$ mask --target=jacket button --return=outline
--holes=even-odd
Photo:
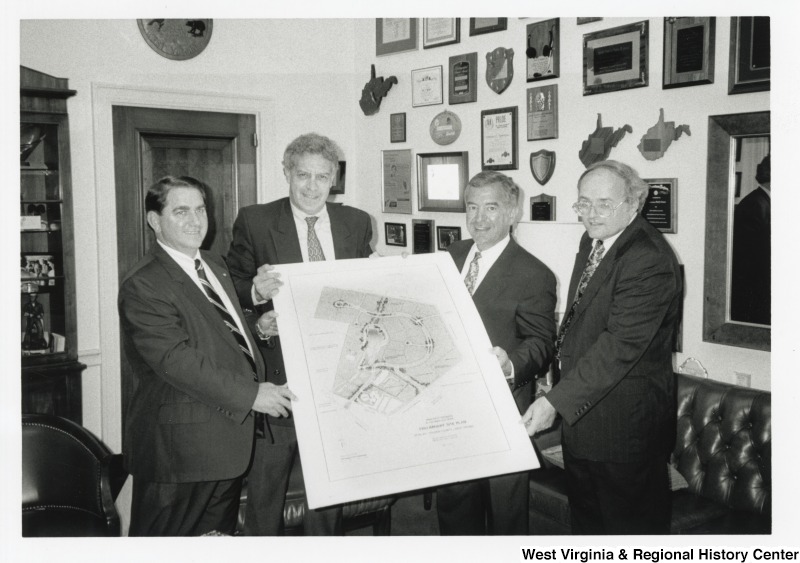
[[[274,376],[275,375],[279,375],[281,374],[281,370],[277,369],[273,371]]]

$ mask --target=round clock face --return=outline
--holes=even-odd
[[[146,41],[153,50],[164,57],[175,60],[186,60],[194,57],[204,50],[211,38],[213,20],[209,19],[138,19],[137,23],[141,33]]]

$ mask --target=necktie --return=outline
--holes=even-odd
[[[318,219],[316,216],[312,216],[305,219],[307,223],[308,227],[307,243],[308,247],[308,255],[309,261],[324,261],[325,259],[324,253],[322,249],[321,244],[315,232],[314,227],[315,224]]]
[[[479,272],[479,261],[481,257],[481,252],[477,251],[474,256],[473,260],[471,261],[467,275],[464,280],[466,286],[470,294],[474,294],[475,286]]]
[[[578,304],[590,280],[601,261],[604,255],[605,250],[602,240],[597,240],[581,276],[572,305],[564,321],[561,326],[556,342],[556,359],[560,359],[560,353],[563,340],[571,322]]]
[[[254,380],[256,377],[256,366],[251,352],[249,348],[245,337],[239,330],[232,315],[225,306],[218,294],[210,283],[206,274],[202,263],[199,259],[195,259],[195,267],[202,286],[210,302],[214,305],[222,320],[231,332],[249,363],[253,371]]]

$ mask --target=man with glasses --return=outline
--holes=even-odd
[[[254,326],[267,367],[267,380],[285,389],[286,376],[275,316],[271,300],[282,284],[272,265],[324,260],[368,257],[371,253],[372,229],[370,215],[352,207],[326,202],[338,168],[338,147],[329,138],[311,132],[296,138],[286,148],[283,159],[284,174],[289,185],[289,196],[267,204],[258,204],[241,209],[233,227],[233,239],[228,256],[228,265],[243,309],[263,313]],[[248,475],[248,497],[244,530],[246,535],[277,535],[282,532],[284,501],[292,468],[298,459],[294,424],[290,412],[283,416],[266,416],[257,418],[257,438],[252,466]],[[305,535],[338,535],[342,533],[342,512],[340,507],[321,510],[311,510],[306,506],[303,521]]]
[[[548,394],[535,401],[522,418],[530,435],[551,427],[558,413],[562,418],[562,441],[573,534],[656,534],[669,532],[670,507],[667,463],[675,425],[672,354],[682,297],[682,282],[677,259],[661,233],[639,215],[649,188],[632,168],[616,161],[603,161],[590,166],[578,180],[578,201],[572,206],[586,228],[579,247],[570,284],[568,308],[556,339],[556,358],[560,363],[561,379]]]

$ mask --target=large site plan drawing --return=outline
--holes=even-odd
[[[333,383],[333,394],[343,400],[345,408],[352,406],[385,415],[391,415],[410,406],[444,373],[453,368],[460,356],[437,308],[417,301],[351,290],[323,287],[314,318],[345,323],[348,327]]]
[[[308,500],[312,508],[538,467],[538,462],[477,311],[449,255],[443,253],[398,257],[320,262],[276,266],[284,284],[274,299],[288,384],[298,398],[292,405]]]

